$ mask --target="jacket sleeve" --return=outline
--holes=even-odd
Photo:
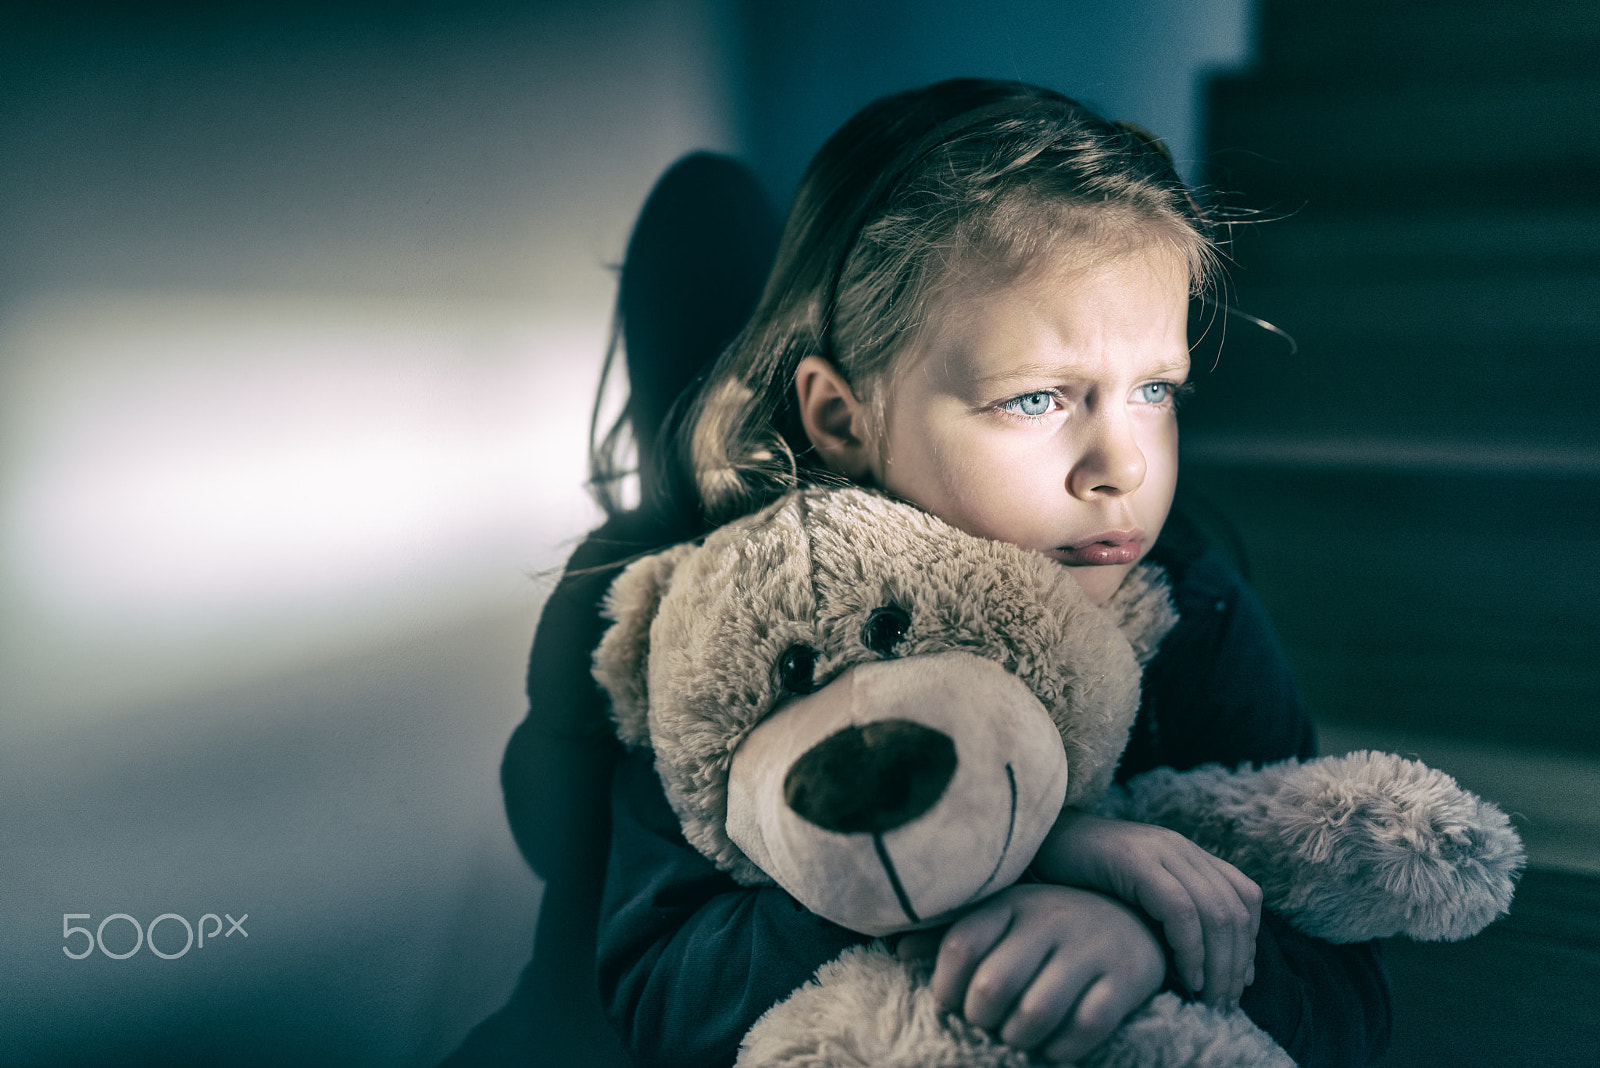
[[[1256,978],[1241,997],[1242,1009],[1304,1068],[1354,1068],[1374,1063],[1389,1048],[1391,1008],[1389,983],[1375,941],[1336,946],[1298,931],[1276,914],[1264,912],[1256,946]]]
[[[1316,732],[1296,690],[1289,666],[1262,605],[1233,570],[1214,552],[1170,566],[1180,621],[1147,669],[1140,718],[1118,777],[1125,778],[1158,765],[1186,768],[1212,762],[1233,766],[1316,756]],[[1392,1016],[1390,990],[1376,942],[1338,946],[1299,932],[1276,914],[1265,913],[1257,939],[1256,978],[1242,998],[1241,1007],[1301,1065],[1311,1068],[1360,1068],[1377,1060],[1388,1049]]]
[[[620,760],[613,783],[612,838],[599,926],[598,967],[602,1002],[638,1068],[732,1065],[743,1036],[764,1011],[810,979],[818,968],[848,947],[867,939],[811,914],[780,888],[740,886],[688,845],[664,795],[648,752],[631,752]]]

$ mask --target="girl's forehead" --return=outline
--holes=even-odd
[[[1035,259],[1007,277],[972,276],[966,284],[953,287],[950,297],[954,300],[991,300],[997,297],[1012,301],[1036,302],[1068,293],[1102,288],[1109,283],[1138,288],[1140,297],[1149,302],[1165,303],[1189,295],[1191,278],[1186,256],[1169,244],[1153,237],[1109,244],[1069,242],[1040,253]]]
[[[968,282],[951,289],[940,300],[920,341],[906,355],[935,373],[956,373],[968,378],[1021,377],[1068,363],[1138,364],[1141,372],[1187,368],[1188,271],[1178,253],[1158,246],[1087,262],[1072,259],[1041,265],[1012,281]]]
[[[1166,220],[1137,217],[1123,205],[1093,206],[1074,204],[1036,215],[1025,213],[1021,222],[1011,219],[1011,226],[995,220],[980,225],[970,241],[959,243],[943,251],[943,264],[932,275],[955,290],[985,286],[1022,284],[1043,278],[1063,278],[1094,269],[1110,261],[1143,260],[1149,270],[1173,275],[1189,291],[1202,288],[1209,277],[1213,250],[1208,240],[1187,226]]]

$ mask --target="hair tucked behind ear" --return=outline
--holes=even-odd
[[[1113,124],[1062,94],[1022,83],[981,79],[956,79],[879,99],[855,115],[823,145],[803,177],[780,242],[776,262],[751,322],[721,357],[676,429],[679,460],[710,526],[753,511],[798,484],[837,480],[812,454],[793,403],[795,369],[806,355],[827,358],[881,418],[881,384],[895,357],[914,341],[941,294],[962,280],[1009,281],[1049,255],[1102,255],[1156,243],[1168,245],[1185,259],[1195,289],[1208,285],[1215,254],[1209,224],[1160,142],[1137,126]]]

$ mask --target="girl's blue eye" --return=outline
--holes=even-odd
[[[1005,402],[1004,407],[1022,415],[1035,417],[1047,414],[1050,410],[1055,396],[1049,392],[1041,391],[1022,395]]]
[[[1165,403],[1173,397],[1175,391],[1172,383],[1164,382],[1154,382],[1139,386],[1134,395],[1143,403],[1159,405]]]

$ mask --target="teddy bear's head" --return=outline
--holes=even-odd
[[[868,490],[845,488],[798,490],[751,517],[632,564],[614,582],[605,608],[613,623],[595,654],[595,676],[610,694],[619,735],[630,746],[648,746],[688,841],[746,885],[776,881],[817,914],[869,934],[922,926],[1015,880],[1064,805],[1092,805],[1109,784],[1137,708],[1141,667],[1175,620],[1160,569],[1140,567],[1106,607],[1092,604],[1064,566],[1040,553],[968,535],[917,509]]]

